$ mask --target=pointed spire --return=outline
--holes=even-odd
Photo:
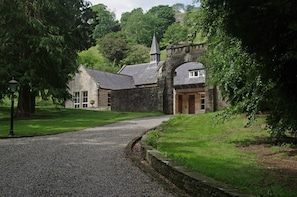
[[[153,54],[160,54],[160,51],[158,43],[155,35],[154,34],[151,46],[150,54],[152,55]]]
[[[154,34],[151,47],[150,54],[150,61],[153,62],[159,62],[160,60],[160,50],[155,34]]]

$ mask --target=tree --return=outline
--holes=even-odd
[[[120,63],[123,65],[129,65],[140,64],[145,62],[149,62],[149,55],[150,49],[147,47],[143,45],[139,45],[138,44],[134,45],[130,45],[126,56]]]
[[[19,115],[29,115],[35,112],[35,96],[41,92],[41,95],[46,96],[50,95],[57,100],[62,102],[69,96],[67,92],[67,83],[75,72],[77,68],[76,60],[78,51],[86,49],[95,43],[92,37],[92,33],[96,22],[95,15],[90,8],[88,3],[81,0],[46,0],[41,2],[36,0],[13,1],[3,0],[0,3],[0,55],[1,79],[0,92],[2,98],[7,92],[7,83],[13,75],[19,83],[19,92],[18,107],[17,111]]]
[[[147,13],[143,13],[143,10],[140,8],[135,9],[130,12],[122,14],[121,22],[121,26],[122,30],[125,34],[129,43],[140,44],[150,47],[151,42],[151,38],[154,34],[161,39],[168,26],[175,22],[174,12],[172,7],[166,6],[157,6],[150,9]]]
[[[186,12],[190,12],[194,10],[193,9],[197,8],[193,5],[187,5],[185,9]]]
[[[78,53],[78,62],[79,66],[81,64],[89,68],[94,68],[97,63],[102,64],[103,62],[101,55],[98,51],[95,46],[90,48],[89,49]]]
[[[120,30],[119,24],[118,21],[115,20],[115,14],[112,12],[108,11],[107,6],[106,6],[102,4],[100,4],[92,6],[92,10],[95,12],[96,12],[98,22],[98,26],[97,24],[94,31],[94,38],[96,39],[101,38],[105,35],[111,32],[115,32]]]
[[[215,85],[219,85],[223,98],[231,105],[224,112],[220,114],[223,118],[227,118],[236,113],[247,113],[251,124],[255,119],[256,114],[262,111],[269,109],[269,103],[266,98],[266,97],[275,85],[275,83],[271,82],[267,84],[264,83],[259,71],[263,65],[259,64],[255,59],[253,55],[248,54],[242,44],[238,39],[229,37],[223,34],[220,34],[210,40],[206,54],[200,59],[206,66],[208,74],[208,82],[210,86]]]
[[[153,7],[145,14],[153,18],[153,24],[152,29],[154,29],[156,37],[160,39],[162,39],[165,32],[169,26],[175,22],[175,14],[173,8],[167,5],[161,5]]]
[[[271,127],[271,134],[274,136],[282,136],[288,131],[294,134],[297,134],[297,94],[297,71],[296,67],[297,63],[297,42],[296,38],[297,30],[297,23],[295,9],[297,2],[293,0],[265,0],[261,1],[253,0],[242,0],[244,1],[228,0],[221,1],[215,0],[201,0],[202,13],[202,27],[204,31],[214,42],[218,36],[225,41],[233,38],[238,39],[242,51],[250,57],[257,66],[246,66],[240,69],[243,76],[248,78],[250,82],[252,78],[246,73],[253,73],[255,80],[257,79],[265,91],[253,90],[249,83],[242,83],[238,84],[235,79],[230,86],[234,89],[249,88],[251,92],[232,104],[233,108],[246,109],[251,114],[255,114],[262,110],[262,106],[263,102],[255,102],[251,110],[247,109],[252,100],[250,97],[251,94],[268,105],[269,113],[267,122]],[[240,97],[239,93],[230,89],[226,92],[225,96],[230,100],[234,97]],[[222,51],[217,51],[216,47],[212,47],[208,53],[212,53],[219,57]],[[220,71],[222,75],[227,75],[231,74],[232,70],[228,69]],[[238,55],[232,55],[232,62],[237,64],[238,59]],[[225,45],[225,50],[229,47]],[[219,84],[221,88],[223,84]]]
[[[103,37],[100,41],[100,46],[99,50],[105,58],[112,62],[116,65],[118,65],[121,60],[125,58],[128,49],[128,45],[124,35],[120,32],[116,33],[112,32],[114,33],[110,33]]]
[[[184,41],[184,42],[188,40],[188,31],[187,27],[183,26],[179,23],[172,23],[174,24],[170,25],[164,34],[163,40],[161,42],[161,47],[165,47],[170,44],[177,44]]]
[[[115,73],[118,72],[118,67],[115,67],[105,58],[103,56],[98,50],[98,46],[94,46],[86,50],[79,53],[78,64],[81,65],[81,64],[89,68],[95,69],[103,71]]]
[[[200,35],[201,33],[201,29],[199,25],[202,17],[201,16],[201,11],[200,7],[188,6],[184,19],[184,24],[187,28],[188,26],[188,38],[190,42],[198,41],[199,42],[205,42],[205,38],[204,40]]]
[[[140,8],[138,8],[133,10],[129,13],[125,13],[122,15],[121,22],[121,27],[123,32],[124,32],[129,43],[134,44],[142,44],[146,46],[150,46],[151,42],[151,38],[154,32],[153,23],[153,18],[143,13],[143,10]]]

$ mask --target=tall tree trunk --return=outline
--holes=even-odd
[[[21,117],[26,117],[31,115],[34,114],[35,110],[35,95],[31,90],[31,89],[29,85],[25,85],[25,86],[20,87],[18,103],[17,111],[16,112],[16,116]]]

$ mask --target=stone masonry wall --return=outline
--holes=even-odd
[[[159,111],[158,108],[159,101],[158,100],[158,88],[156,87],[148,87],[146,88],[129,89],[123,90],[115,90],[111,92],[111,110],[114,111],[133,111],[144,112]]]
[[[111,91],[112,90],[101,89],[100,87],[98,95],[98,108],[101,109],[109,110],[110,108],[110,106],[108,106],[108,95]]]
[[[165,66],[162,70],[162,78],[160,79],[164,84],[164,88],[162,88],[163,94],[164,92],[163,99],[163,112],[166,114],[172,114],[174,113],[173,108],[173,103],[174,105],[173,98],[173,78],[174,70],[181,65],[188,62],[196,62],[203,54],[205,50],[205,48],[204,44],[194,44],[192,45],[171,46],[167,47],[166,51],[167,57],[165,62]]]
[[[215,111],[224,109],[224,108],[229,105],[222,99],[221,93],[218,87],[214,87],[212,88],[208,88],[206,91],[206,111],[209,112],[213,112]]]

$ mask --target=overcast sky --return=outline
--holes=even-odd
[[[144,11],[145,12],[149,10],[151,8],[155,6],[162,5],[169,5],[171,6],[177,3],[181,3],[185,5],[191,5],[193,4],[193,0],[87,0],[89,1],[94,5],[99,4],[103,4],[107,6],[109,10],[115,13],[117,19],[120,19],[122,13],[125,12],[131,12],[134,8],[138,8],[141,7]]]

